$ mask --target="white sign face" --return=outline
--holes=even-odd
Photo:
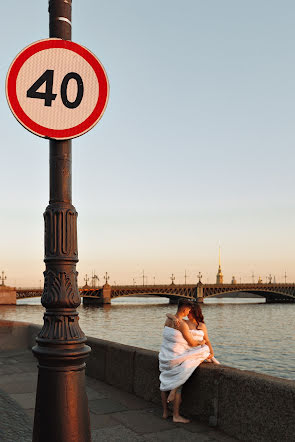
[[[43,137],[57,139],[67,139],[79,136],[91,129],[101,117],[106,107],[109,90],[107,77],[99,60],[87,49],[73,42],[59,39],[48,39],[34,43],[23,50],[14,60],[7,75],[6,88],[7,100],[13,113],[20,123],[32,132]]]

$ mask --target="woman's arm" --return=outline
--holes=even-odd
[[[206,359],[211,359],[214,355],[214,353],[210,340],[209,340],[207,328],[205,324],[204,323],[200,323],[199,325],[199,329],[203,330],[204,334],[204,340],[207,346],[209,347],[210,353],[209,357]]]
[[[179,330],[182,334],[184,338],[191,347],[196,347],[201,345],[199,341],[195,340],[192,336],[189,328],[185,321],[181,321],[179,328]]]
[[[168,313],[166,315],[169,321],[170,319],[173,323],[173,327],[179,330],[180,325],[182,321],[178,319],[175,315]],[[190,333],[190,337],[195,341],[197,341],[197,345],[203,345],[206,343],[205,340],[200,340],[195,337],[193,337]],[[186,320],[182,320],[187,324],[188,321]]]

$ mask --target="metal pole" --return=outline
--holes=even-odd
[[[45,227],[45,258],[46,270],[44,274],[44,289],[41,302],[46,309],[44,316],[44,325],[36,340],[37,344],[33,349],[33,353],[37,358],[39,367],[36,401],[33,437],[33,442],[91,442],[88,403],[85,388],[85,361],[90,351],[89,347],[85,344],[86,338],[79,326],[79,318],[76,310],[81,301],[78,289],[77,280],[76,264],[78,260],[77,241],[77,213],[72,203],[71,164],[71,140],[62,141],[50,140],[50,202],[44,213]],[[71,0],[49,0],[50,36],[70,40],[71,38]]]

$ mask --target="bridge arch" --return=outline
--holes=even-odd
[[[204,294],[204,298],[210,297],[210,298],[220,294],[224,295],[235,292],[240,293],[248,293],[258,295],[266,299],[266,302],[295,302],[295,287],[289,286],[278,286],[263,284],[265,285],[258,285],[260,284],[242,286],[237,284],[238,285],[224,286],[218,286],[212,287],[213,285],[208,286],[204,286],[203,292]]]

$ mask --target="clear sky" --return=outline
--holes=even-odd
[[[270,272],[279,282],[287,271],[287,281],[295,281],[294,250],[295,199],[294,194],[294,114],[295,92],[294,27],[295,1],[253,0],[242,1],[154,0],[147,2],[135,0],[73,0],[73,40],[89,48],[101,60],[108,74],[111,89],[109,103],[103,118],[92,131],[73,141],[73,203],[78,211],[79,283],[83,283],[84,275],[95,270],[101,281],[105,271],[109,272],[112,283],[131,283],[134,277],[139,284],[143,268],[150,282],[168,283],[171,273],[175,273],[175,283],[183,283],[185,269],[189,277],[188,282],[195,282],[198,271],[204,274],[203,282],[214,282],[218,264],[218,244],[221,244],[223,273],[226,282],[234,275],[243,282],[250,281],[252,272],[264,279]],[[31,42],[48,37],[47,1],[5,2],[1,8],[1,83],[0,99],[1,139],[0,270],[6,270],[9,285],[39,286],[43,270],[43,212],[48,202],[48,142],[26,131],[14,118],[7,105],[5,95],[5,77],[10,64],[18,52]]]

